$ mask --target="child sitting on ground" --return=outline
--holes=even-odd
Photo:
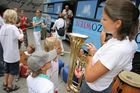
[[[29,44],[27,48],[27,51],[23,52],[24,51],[20,51],[20,58],[21,56],[20,61],[20,69],[19,73],[20,71],[20,76],[23,77],[27,77],[28,75],[28,71],[29,73],[27,63],[27,59],[35,50],[35,48],[33,44]]]
[[[55,93],[58,93],[58,57],[61,53],[62,50],[59,39],[58,39],[55,37],[50,37],[45,39],[44,48],[45,51],[48,52],[54,49],[56,49],[57,53],[57,58],[51,62],[52,66],[46,73],[48,75],[49,75],[51,81],[54,83],[55,87]]]
[[[45,74],[48,69],[51,68],[51,61],[55,59],[57,57],[57,53],[56,50],[53,50],[49,52],[41,51],[37,51],[30,56],[29,57],[27,61],[28,66],[31,71],[31,73],[27,78],[28,93],[54,93],[54,84],[50,81],[48,76]]]
[[[26,56],[27,54],[28,58],[35,50],[35,46],[33,44],[29,44],[27,47],[27,51],[24,52]]]

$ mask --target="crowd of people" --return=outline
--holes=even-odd
[[[50,37],[46,37],[44,40],[44,44],[41,44],[41,32],[46,26],[45,21],[41,14],[41,10],[37,9],[35,12],[35,16],[32,19],[33,34],[35,43],[35,45],[29,44],[28,39],[27,28],[31,25],[28,19],[23,10],[17,11],[17,9],[8,9],[4,11],[3,16],[0,16],[0,32],[0,65],[2,62],[4,75],[3,85],[3,89],[7,92],[17,91],[20,87],[13,83],[15,76],[19,76],[21,75],[27,77],[27,85],[29,93],[58,93],[58,85],[59,87],[58,80],[58,59],[60,55],[64,55],[64,49],[62,41],[66,34],[62,35],[61,36],[58,30],[64,31],[65,34],[68,30],[68,29],[72,22],[73,14],[68,5],[66,5],[64,10],[59,15],[52,28],[53,32],[52,32]],[[101,34],[101,39],[102,47],[97,50],[95,46],[90,43],[86,44],[88,51],[88,55],[86,55],[86,61],[87,59],[86,67],[82,68],[78,65],[80,61],[77,61],[77,65],[74,73],[77,78],[85,77],[83,80],[79,93],[111,93],[112,85],[114,77],[116,77],[120,71],[125,70],[132,70],[132,60],[137,49],[137,45],[134,39],[135,36],[138,31],[139,21],[138,16],[139,18],[139,11],[137,7],[129,0],[107,0],[104,7],[101,22],[103,26],[103,30]],[[26,63],[21,62],[21,52],[20,47],[23,42],[27,50],[27,51],[22,52],[26,57]],[[79,58],[84,54],[82,48],[79,52]]]
[[[0,49],[1,53],[0,57],[1,65],[4,68],[1,68],[3,71],[1,75],[3,76],[4,73],[4,76],[3,89],[8,92],[16,91],[21,87],[13,83],[16,78],[17,82],[20,77],[28,77],[27,80],[27,85],[29,89],[29,93],[35,92],[38,93],[54,93],[52,92],[58,93],[58,61],[59,55],[63,55],[64,49],[62,43],[62,37],[57,34],[57,30],[59,30],[59,28],[64,27],[66,24],[65,20],[69,18],[67,16],[64,21],[63,17],[64,19],[64,14],[60,13],[59,18],[55,23],[52,28],[52,29],[56,31],[49,37],[47,37],[44,41],[44,46],[42,46],[41,41],[41,32],[45,27],[46,26],[45,21],[41,14],[42,13],[40,9],[35,10],[35,15],[32,19],[32,23],[31,21],[30,23],[28,18],[24,12],[24,10],[20,10],[16,8],[12,9],[6,9],[3,14],[0,18],[1,21],[0,26]],[[33,28],[33,35],[35,43],[35,45],[31,44],[30,45],[28,41],[28,37],[29,37],[27,33],[28,27],[30,28],[31,24]],[[23,43],[26,48],[25,52],[20,48],[22,47]],[[42,87],[38,88],[38,86],[44,86],[44,84],[49,85],[43,89],[42,88]],[[37,84],[30,84],[34,81]],[[65,9],[65,14],[68,10],[70,9]],[[43,79],[44,83],[41,83]],[[39,85],[37,86],[32,86],[34,85]],[[59,23],[61,22],[62,24]]]

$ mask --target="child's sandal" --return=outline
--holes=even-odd
[[[2,87],[3,85],[3,90],[6,90],[7,86],[8,85],[3,83]]]
[[[14,91],[18,90],[20,87],[15,85],[11,87],[7,87],[6,90],[8,93]]]

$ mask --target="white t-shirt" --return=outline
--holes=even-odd
[[[64,27],[65,23],[64,19],[62,18],[60,18],[56,20],[52,28],[53,29],[55,29],[55,33],[54,31],[53,36],[60,38],[58,37],[60,37],[57,32],[57,29]]]
[[[48,79],[41,77],[37,77],[33,78],[30,74],[27,78],[27,79],[28,93],[54,93],[54,86],[52,82]]]
[[[18,39],[20,39],[20,34],[18,28],[14,25],[9,24],[5,24],[1,27],[0,34],[0,41],[2,45],[4,53],[3,55],[4,59],[5,62],[9,63],[13,63],[19,61],[20,57],[18,46]]]
[[[93,58],[93,62],[92,60],[93,66],[99,59],[103,65],[110,70],[109,72],[102,76],[98,79],[92,83],[87,83],[90,88],[96,91],[101,91],[109,87],[109,86],[112,82],[114,77],[122,70],[131,70],[132,66],[132,60],[134,56],[135,51],[136,53],[137,46],[136,42],[133,40],[130,42],[128,38],[122,41],[120,41],[116,39],[113,38],[111,39],[100,48],[95,54]]]
[[[56,20],[52,28],[53,29],[57,28],[58,29],[64,27],[65,23],[64,19],[62,18],[60,18]]]

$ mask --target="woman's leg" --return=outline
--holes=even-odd
[[[36,50],[42,50],[41,43],[41,36],[40,32],[34,32],[34,37],[36,46]]]

